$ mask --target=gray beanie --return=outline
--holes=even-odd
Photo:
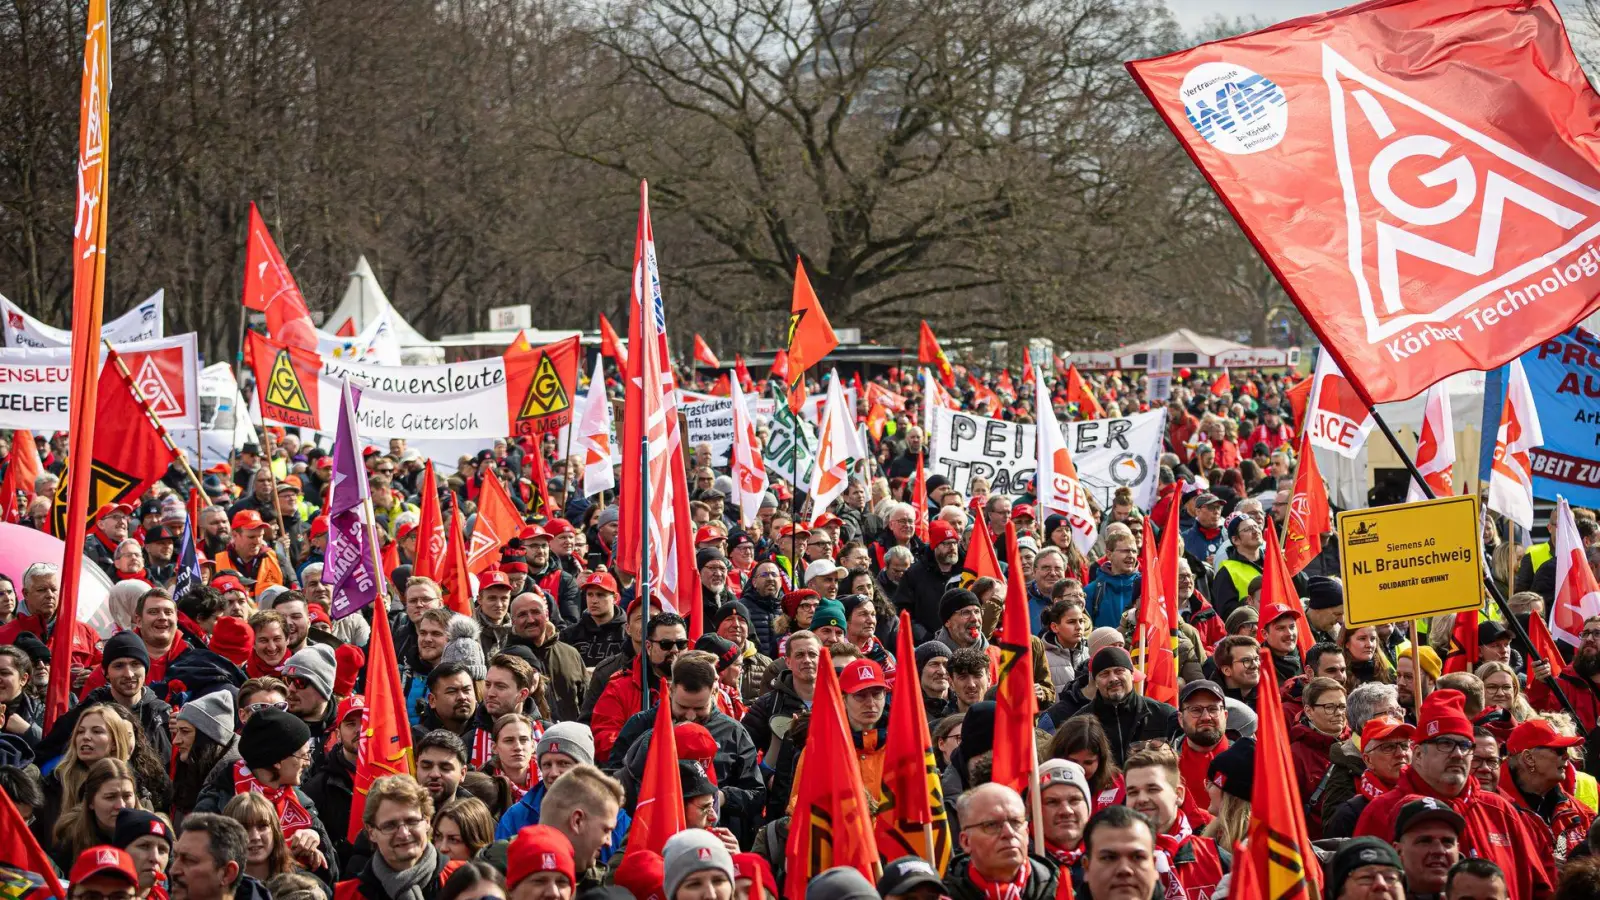
[[[326,699],[331,699],[333,694],[333,685],[337,669],[337,663],[332,649],[326,645],[308,642],[300,651],[290,656],[284,666],[283,673],[284,679],[301,678],[309,682],[318,693]]]
[[[596,527],[601,527],[607,524],[618,522],[620,512],[617,506],[608,506],[599,513],[596,522]]]
[[[1084,771],[1080,764],[1069,760],[1059,759],[1051,759],[1039,764],[1038,777],[1041,790],[1057,785],[1066,785],[1076,787],[1087,804],[1093,805],[1095,796],[1091,791]]]
[[[846,866],[838,866],[826,870],[814,877],[806,887],[805,900],[877,900],[880,896],[875,886],[855,868]]]
[[[224,690],[207,694],[190,701],[181,708],[175,717],[192,725],[201,734],[220,745],[227,746],[234,736],[235,702],[231,694]]]
[[[545,754],[553,752],[563,753],[581,764],[594,765],[594,741],[591,730],[588,726],[576,721],[557,722],[547,728],[537,744],[534,754],[535,766]]]
[[[732,859],[721,839],[704,829],[692,828],[677,833],[668,840],[663,848],[664,886],[666,899],[672,900],[683,881],[696,872],[712,870],[724,872],[731,884],[735,878],[735,871]]]
[[[714,480],[714,489],[723,494],[725,498],[732,496],[734,485],[733,479],[727,475],[717,475]]]
[[[279,596],[290,591],[289,587],[282,585],[273,585],[263,590],[257,599],[257,605],[260,610],[271,610]]]
[[[935,658],[944,658],[948,660],[954,654],[949,646],[940,641],[932,640],[921,644],[916,647],[914,654],[919,673],[924,668]]]
[[[760,505],[760,509],[775,509],[779,507],[779,502],[775,494],[769,491],[764,493]]]
[[[459,662],[465,666],[474,681],[484,681],[487,677],[487,665],[479,637],[481,628],[474,619],[459,614],[451,618],[448,628],[448,643],[442,650],[439,663]]]

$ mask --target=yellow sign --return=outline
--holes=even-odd
[[[311,413],[311,408],[287,350],[280,350],[275,359],[269,377],[265,400],[266,404],[301,413]]]
[[[1346,599],[1345,621],[1351,628],[1428,617],[1477,608],[1482,602],[1482,566],[1479,506],[1476,496],[1463,496],[1342,512],[1336,519]]]
[[[571,405],[559,375],[548,353],[541,357],[532,379],[518,419],[536,418],[566,409]]]

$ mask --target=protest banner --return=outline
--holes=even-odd
[[[793,413],[786,405],[778,405],[771,418],[769,435],[763,450],[764,465],[769,472],[794,484],[809,485],[815,461],[816,433],[811,424]]]
[[[1014,496],[1032,491],[1035,463],[1035,427],[935,406],[932,411],[932,421],[928,441],[927,474],[945,474],[955,488],[969,495],[971,479],[976,476],[989,480],[991,493]],[[1132,488],[1137,506],[1148,510],[1156,499],[1159,458],[1165,426],[1165,409],[1124,417],[1063,423],[1062,432],[1082,484],[1102,507],[1109,506],[1112,494],[1120,487]]]
[[[1428,617],[1477,608],[1483,603],[1479,506],[1477,496],[1469,495],[1341,512],[1336,519],[1346,599],[1346,624],[1352,628]]]
[[[1545,443],[1530,450],[1534,497],[1553,501],[1561,494],[1574,506],[1590,508],[1600,507],[1600,336],[1576,326],[1543,342],[1521,358],[1537,407]]]
[[[24,428],[38,432],[62,431],[69,428],[70,346],[45,348],[8,348],[0,351],[0,429]],[[198,428],[200,412],[197,339],[195,332],[177,336],[117,345],[117,349],[152,410],[169,430],[191,431]]]
[[[0,316],[4,322],[5,343],[7,347],[56,348],[68,348],[71,342],[71,331],[50,326],[33,317],[3,296],[0,296]],[[115,345],[163,338],[164,292],[158,289],[154,294],[118,318],[102,325],[101,336]]]
[[[686,445],[692,450],[703,444],[710,445],[714,466],[728,465],[734,434],[732,399],[719,396],[680,404],[680,412],[684,418]],[[750,398],[750,407],[757,419],[769,418],[776,409],[776,401],[764,398]]]

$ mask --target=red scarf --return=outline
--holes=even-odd
[[[1068,869],[1079,862],[1085,852],[1081,841],[1077,849],[1071,850],[1065,850],[1047,842],[1045,847],[1047,856],[1059,865],[1062,879],[1070,879]]]
[[[256,778],[241,759],[236,765],[234,775],[236,795],[250,791],[261,794],[272,803],[277,813],[286,840],[302,829],[312,827],[311,815],[299,801],[293,786],[269,787]]]
[[[132,580],[148,581],[149,579],[146,570],[142,568],[132,573],[125,573],[120,570],[114,570],[117,582]]]
[[[268,663],[257,654],[253,650],[245,666],[246,673],[249,678],[279,677],[290,654],[285,654],[283,662],[275,666]]]
[[[974,886],[986,900],[1021,900],[1023,890],[1031,873],[1031,866],[1025,858],[1015,879],[1009,882],[992,882],[984,877],[975,864],[968,864],[967,876]]]
[[[1385,785],[1379,777],[1370,768],[1365,770],[1356,785],[1357,793],[1370,799],[1374,799],[1391,789],[1392,785]]]
[[[486,764],[493,758],[493,739],[491,730],[479,727],[475,730],[472,744],[469,750],[469,764],[476,769]]]

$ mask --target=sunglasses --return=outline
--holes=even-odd
[[[271,703],[259,702],[250,704],[245,707],[246,711],[253,715],[269,708],[287,712],[288,706],[287,702],[277,702]]]
[[[690,643],[686,640],[679,640],[659,639],[652,641],[662,652],[681,651],[686,650]]]

